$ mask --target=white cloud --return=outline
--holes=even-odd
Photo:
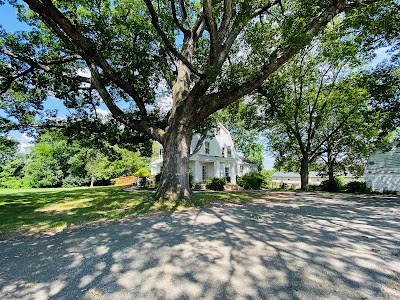
[[[169,95],[164,95],[166,96],[161,97],[157,103],[156,102],[156,107],[158,107],[160,111],[161,115],[165,116],[168,113],[172,106],[172,97]]]
[[[111,115],[110,111],[107,109],[96,108],[96,111],[98,115],[104,118],[105,117],[107,117]]]
[[[32,144],[34,140],[31,136],[30,138],[26,133],[23,133],[19,141],[19,152],[22,153],[26,154],[30,152],[31,149],[29,149],[33,146]]]

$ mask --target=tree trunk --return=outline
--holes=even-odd
[[[90,187],[93,188],[94,187],[95,177],[92,175],[91,174],[90,181],[91,179],[90,183]]]
[[[334,180],[334,162],[332,160],[332,151],[330,146],[328,143],[327,152],[327,160],[328,172],[328,176],[329,182],[333,182]]]
[[[334,167],[333,163],[328,163],[328,178],[330,182],[333,182],[334,180]]]
[[[301,190],[308,190],[309,172],[309,161],[308,157],[303,157],[301,160],[301,168],[300,172],[301,180]]]
[[[156,194],[155,199],[161,201],[168,200],[191,199],[192,193],[189,182],[189,163],[190,147],[192,136],[192,129],[186,129],[187,127],[181,125],[175,130],[169,130],[168,137],[167,135],[163,144],[164,149],[163,154],[163,167],[159,185]]]

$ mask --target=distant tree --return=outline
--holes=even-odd
[[[261,123],[267,137],[270,149],[278,156],[276,167],[284,166],[288,169],[295,169],[299,171],[301,176],[301,189],[308,189],[308,177],[310,165],[316,164],[319,157],[328,151],[331,151],[327,156],[328,172],[331,177],[337,159],[333,160],[332,146],[342,137],[362,135],[364,131],[365,116],[371,113],[369,107],[370,97],[363,83],[365,77],[355,72],[351,72],[351,67],[358,64],[356,52],[346,43],[338,43],[327,40],[320,43],[319,50],[311,47],[296,56],[292,61],[271,77],[266,82],[258,91],[260,95],[256,104],[249,110],[261,112],[264,117]],[[368,133],[368,137],[380,131],[373,130]],[[376,127],[376,120],[371,125]],[[363,136],[364,141],[369,139]]]
[[[110,162],[106,156],[100,151],[96,149],[89,149],[86,154],[86,162],[85,169],[90,178],[90,187],[93,187],[96,181],[100,179],[104,179],[110,176],[111,171],[110,166]]]
[[[6,164],[6,162],[15,157],[17,153],[18,143],[16,140],[5,135],[0,135],[0,167]]]

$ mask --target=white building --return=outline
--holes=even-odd
[[[227,178],[229,183],[236,184],[236,176],[242,176],[250,172],[257,172],[257,165],[246,161],[238,156],[233,141],[229,132],[222,124],[218,123],[218,127],[212,132],[207,133],[206,138],[202,138],[200,134],[194,134],[191,144],[191,155],[189,161],[189,167],[193,175],[193,183],[204,183],[209,177]],[[151,174],[155,175],[161,172],[163,161],[162,155],[164,150],[160,148],[160,154],[159,158],[151,163]]]
[[[275,172],[272,176],[272,183],[276,185],[284,183],[288,184],[288,185],[296,188],[300,188],[301,186],[301,177],[299,173],[291,172]],[[320,185],[322,181],[329,179],[325,176],[321,176],[319,172],[309,172],[309,182],[307,182],[311,185]],[[336,174],[339,176],[344,178],[346,183],[347,182],[357,179],[353,174],[348,173],[346,174]],[[361,179],[363,178],[358,178]]]
[[[275,184],[280,184],[285,183],[289,185],[289,186],[293,186],[300,187],[301,185],[301,178],[299,173],[291,172],[274,172],[272,176],[272,183]],[[319,172],[309,172],[309,184],[318,185],[325,179],[324,177],[319,175]]]
[[[365,180],[367,184],[373,191],[380,192],[393,192],[400,191],[400,142],[399,141],[392,143],[388,151],[377,151],[373,153],[369,156],[365,170]]]

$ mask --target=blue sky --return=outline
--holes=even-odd
[[[15,8],[8,4],[0,6],[0,18],[2,27],[8,32],[23,30],[29,30],[29,26],[25,23],[21,22],[17,19],[16,10]],[[61,118],[70,115],[68,111],[62,103],[57,99],[52,97],[48,97],[44,104],[45,109],[58,109],[58,116]],[[20,141],[22,145],[22,148],[26,147],[29,139],[26,135],[21,133],[17,131],[13,131],[11,134],[12,136]],[[377,51],[377,56],[370,66],[374,66],[384,59],[389,57],[385,52],[388,49],[381,49]],[[274,159],[264,152],[264,169],[272,169]],[[108,110],[103,103],[100,108],[104,110]],[[5,116],[4,111],[0,110],[0,115]]]

